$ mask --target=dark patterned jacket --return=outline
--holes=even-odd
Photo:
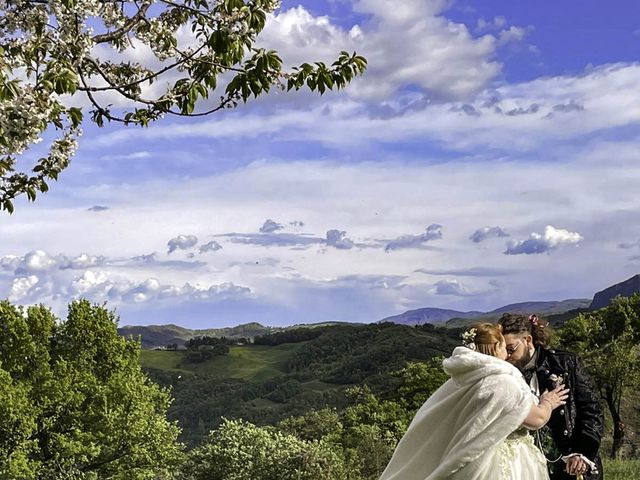
[[[538,355],[536,362],[536,373],[540,391],[552,390],[557,383],[563,383],[570,390],[566,405],[554,410],[548,423],[554,443],[559,451],[564,455],[572,453],[581,453],[598,465],[600,474],[596,476],[588,474],[587,479],[595,480],[602,478],[602,468],[598,451],[603,431],[603,413],[598,392],[580,359],[574,354],[566,352],[537,347]],[[551,478],[564,478],[563,475],[555,475]]]

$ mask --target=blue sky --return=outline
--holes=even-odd
[[[640,63],[640,7],[636,2],[550,1],[339,0],[285,1],[260,37],[260,44],[277,49],[289,66],[308,60],[330,61],[343,49],[364,54],[369,59],[369,71],[344,91],[320,96],[306,92],[276,93],[212,117],[187,121],[166,119],[147,129],[86,126],[78,154],[51,192],[33,204],[20,203],[15,214],[0,221],[0,295],[22,304],[45,302],[61,314],[70,298],[86,297],[117,309],[124,324],[175,323],[191,327],[227,326],[250,321],[279,325],[330,320],[374,321],[406,310],[425,306],[486,311],[511,302],[591,297],[594,292],[638,273],[640,266],[640,214],[636,192],[640,177]]]

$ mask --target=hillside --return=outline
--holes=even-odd
[[[617,296],[629,297],[636,293],[640,293],[640,274],[638,274],[624,281],[609,287],[595,294],[589,308],[593,310],[599,309],[607,306],[612,299]]]
[[[183,440],[190,444],[199,443],[208,432],[219,424],[222,416],[229,418],[241,418],[261,425],[274,423],[289,416],[301,414],[313,408],[333,407],[343,409],[347,401],[345,389],[357,384],[365,384],[382,396],[396,389],[399,381],[396,374],[409,361],[418,361],[448,355],[459,342],[459,332],[429,325],[414,327],[386,323],[365,325],[340,325],[319,327],[320,333],[315,339],[292,343],[280,343],[272,345],[231,345],[228,356],[216,357],[203,363],[190,364],[186,360],[187,353],[183,351],[146,350],[141,352],[141,365],[154,381],[171,388],[174,401],[169,410],[170,419],[178,421],[183,429]],[[288,337],[278,334],[273,336],[276,342]],[[290,338],[296,338],[295,330],[291,330]]]
[[[190,329],[174,325],[125,326],[118,328],[119,334],[126,337],[140,338],[142,349],[150,349],[162,347],[176,343],[181,349],[186,341],[197,336],[202,336],[236,338],[253,338],[262,335],[299,328],[318,328],[328,326],[344,324],[340,322],[326,322],[313,324],[295,325],[284,327],[268,327],[255,322],[230,327],[203,329]]]
[[[588,308],[591,302],[589,299],[569,299],[561,301],[534,301],[510,304],[487,313],[490,315],[494,315],[506,313],[524,313],[529,314],[534,313],[545,316],[564,313],[568,311],[583,308]]]

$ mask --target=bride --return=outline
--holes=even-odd
[[[541,395],[539,399],[532,393],[519,371],[505,360],[508,356],[500,325],[485,323],[476,326],[464,334],[465,346],[455,348],[452,355],[443,362],[444,370],[451,378],[432,395],[418,411],[379,480],[549,480],[545,458],[535,445],[528,430],[540,428],[546,424],[555,408],[565,404],[568,392],[563,385]]]

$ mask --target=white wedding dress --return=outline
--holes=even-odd
[[[458,346],[451,356],[443,362],[444,369],[451,378],[432,395],[418,411],[379,480],[549,480],[544,457],[534,444],[533,438],[521,425],[537,400],[516,368],[505,361]]]

